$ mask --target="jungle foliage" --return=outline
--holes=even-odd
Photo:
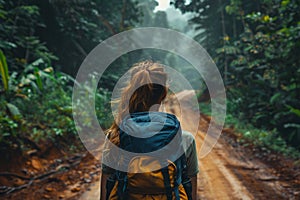
[[[0,140],[1,152],[9,149],[22,150],[38,148],[41,141],[51,141],[57,145],[71,145],[76,146],[78,140],[72,114],[72,88],[77,70],[88,52],[103,40],[114,34],[133,27],[141,15],[136,2],[130,1],[104,1],[94,0],[90,1],[64,0],[26,0],[12,1],[0,0],[0,77],[1,81],[0,88]],[[107,127],[111,121],[111,116],[107,114],[109,93],[102,87],[97,91],[95,108],[98,119],[103,127]]]
[[[300,52],[300,2],[297,0],[277,0],[249,1],[239,0],[211,1],[207,0],[197,1],[174,0],[172,4],[183,12],[194,12],[195,16],[189,22],[195,24],[197,29],[201,30],[195,38],[207,49],[219,68],[227,88],[228,100],[230,102],[229,113],[232,113],[237,118],[252,124],[256,127],[268,130],[275,133],[272,137],[282,137],[289,143],[300,149],[300,66],[300,62],[299,58]]]

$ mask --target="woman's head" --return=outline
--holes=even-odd
[[[110,129],[111,132],[117,132],[118,128],[117,124],[122,121],[122,118],[129,113],[150,111],[151,107],[156,104],[160,104],[165,98],[167,94],[167,89],[166,85],[167,79],[167,75],[164,69],[163,65],[154,62],[149,60],[147,60],[134,64],[130,70],[131,77],[126,87],[122,89],[121,97],[118,102],[118,113],[114,123]]]
[[[131,74],[131,78],[129,83],[127,87],[123,90],[122,94],[123,108],[127,106],[129,113],[138,112],[149,111],[151,107],[156,104],[160,104],[162,100],[166,97],[167,93],[166,84],[167,79],[167,75],[164,71],[163,65],[147,60],[142,62],[136,63],[130,70]]]

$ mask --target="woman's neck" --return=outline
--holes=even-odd
[[[162,104],[155,104],[151,106],[149,110],[150,111],[155,111],[153,112],[158,111],[159,111],[159,109],[161,105]]]

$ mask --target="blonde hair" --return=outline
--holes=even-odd
[[[167,79],[167,75],[164,69],[163,65],[154,62],[150,60],[147,60],[134,64],[130,70],[131,78],[127,86],[122,90],[120,99],[117,101],[118,105],[118,112],[115,120],[112,125],[107,132],[112,143],[119,145],[119,127],[118,125],[126,114],[131,113],[138,112],[142,112],[149,111],[151,107],[155,104],[160,104],[165,98],[167,94],[167,89],[166,85]]]

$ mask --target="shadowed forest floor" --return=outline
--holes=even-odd
[[[198,195],[199,199],[211,200],[218,199],[300,199],[300,165],[295,162],[275,153],[268,154],[261,150],[250,145],[246,147],[238,142],[239,134],[235,133],[233,129],[224,129],[222,135],[213,149],[206,157],[199,159],[200,171],[198,175]],[[62,152],[58,152],[54,149],[50,149],[47,156],[40,157],[34,154],[28,160],[22,161],[17,160],[6,165],[6,168],[11,165],[9,172],[0,173],[0,199],[24,200],[35,199],[71,199],[90,200],[99,199],[99,188],[100,164],[87,152],[70,156],[66,156]],[[175,96],[171,96],[167,101],[166,110],[176,115],[180,120],[183,129],[188,131],[195,125],[196,113],[187,102],[189,98],[192,94],[191,91],[184,91],[176,96],[182,99],[180,107]],[[201,114],[200,120],[199,129],[195,135],[198,151],[203,143],[211,118]],[[35,173],[34,179],[29,179],[26,177],[32,177]],[[26,169],[26,175],[19,175],[24,173]]]

